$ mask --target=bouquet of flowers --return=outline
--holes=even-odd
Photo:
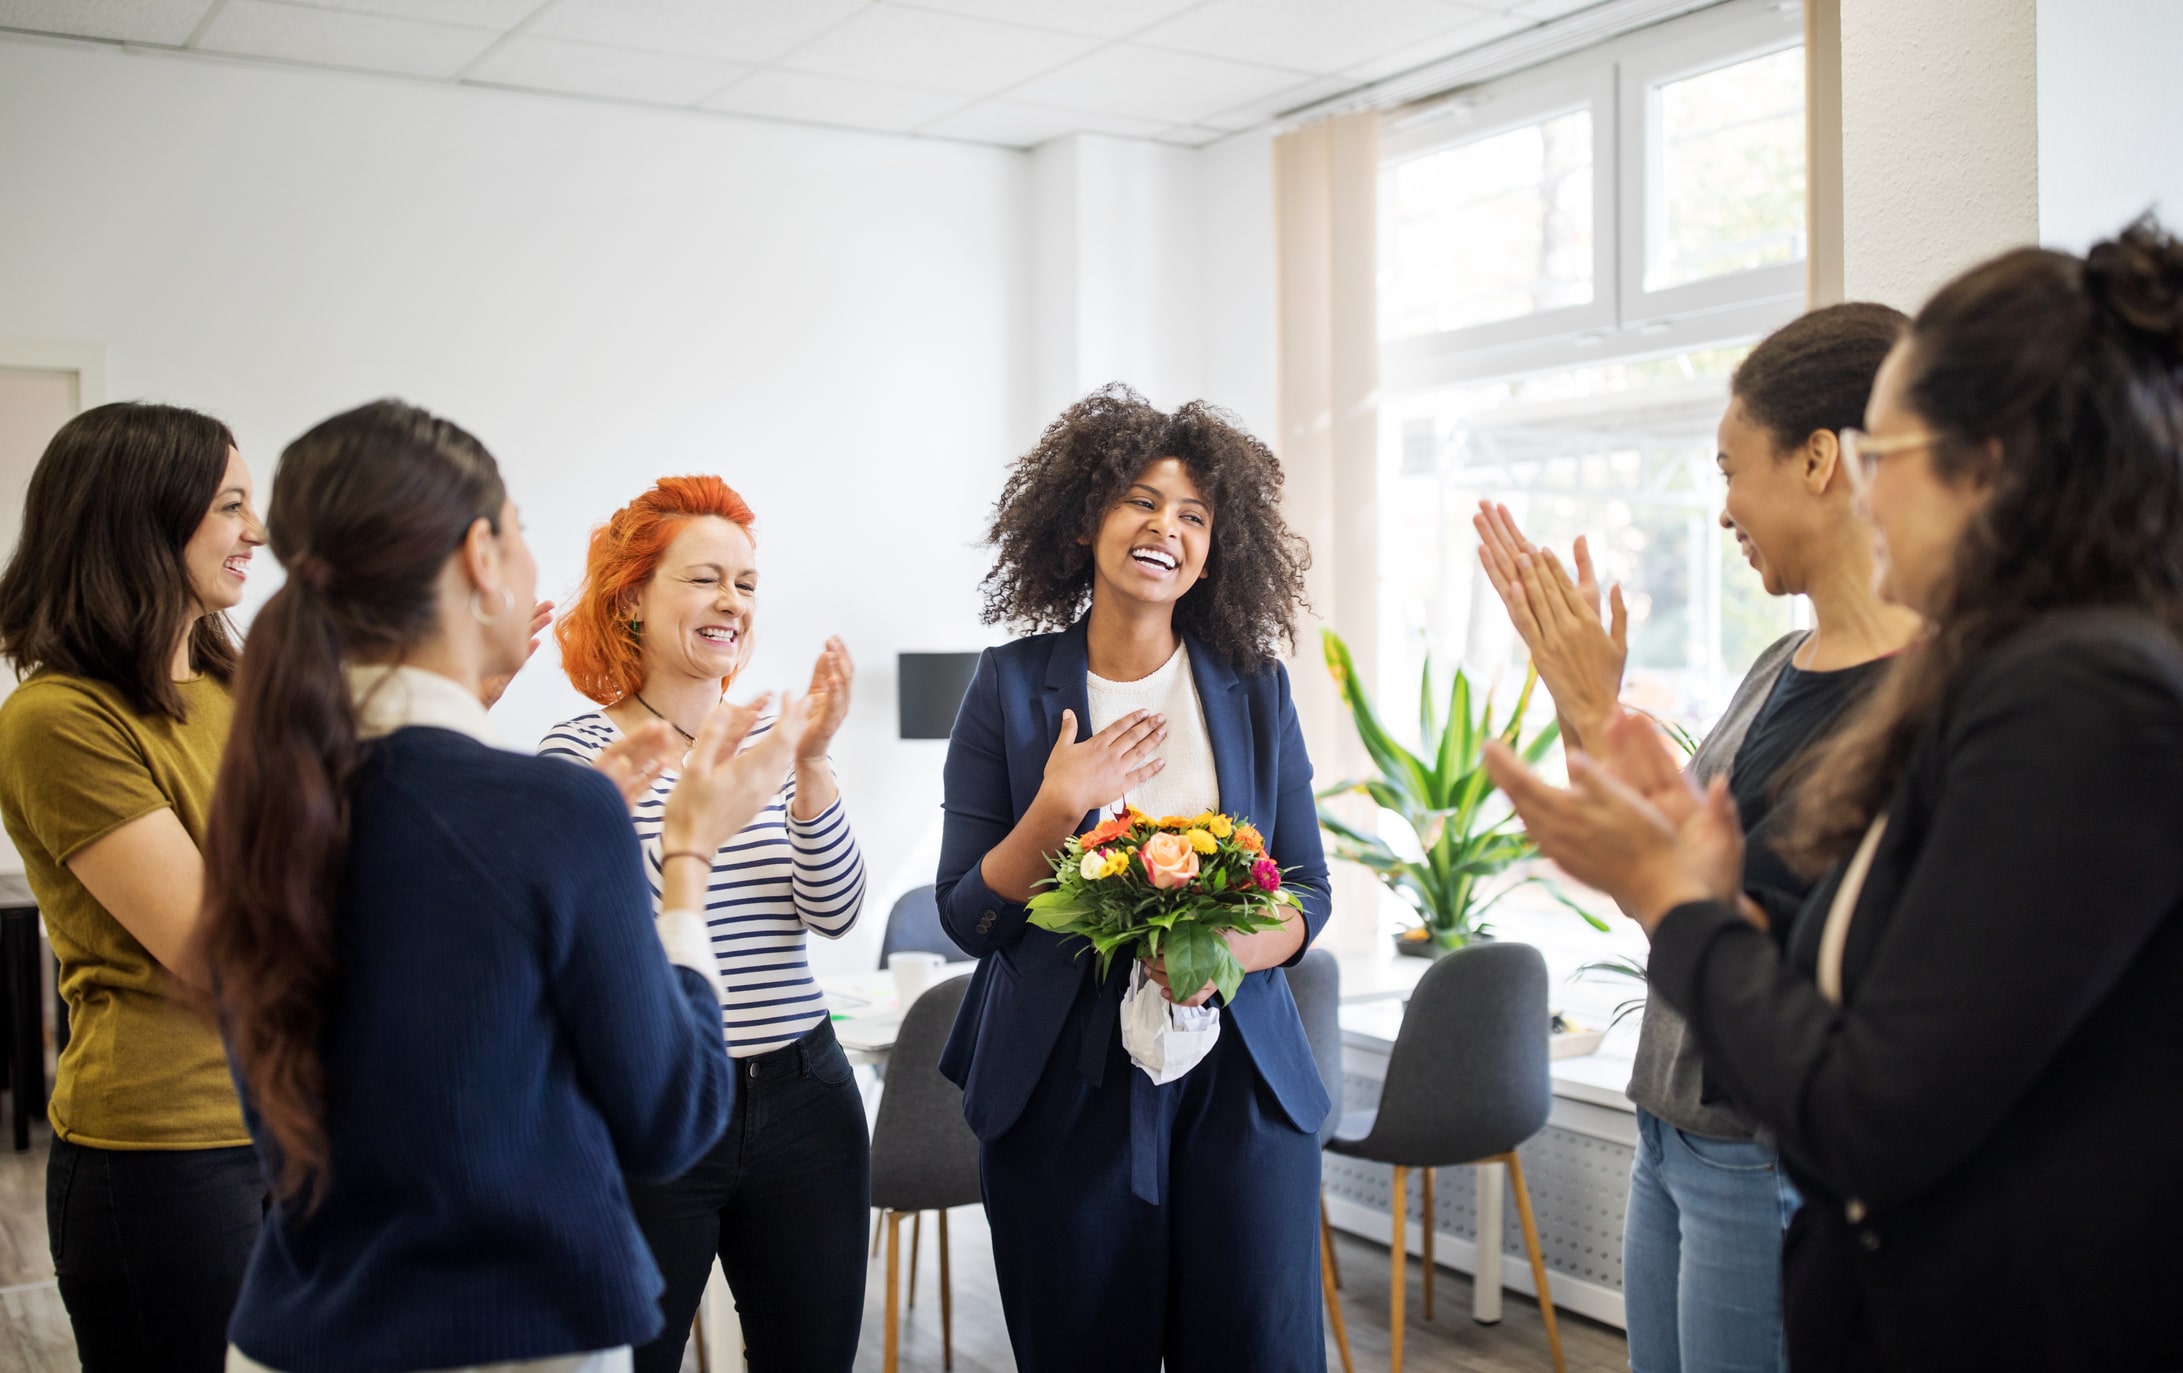
[[[1286,910],[1300,906],[1296,895],[1283,885],[1281,869],[1265,854],[1263,838],[1251,824],[1217,813],[1155,819],[1132,807],[1124,807],[1086,833],[1068,840],[1054,862],[1054,875],[1029,902],[1031,924],[1056,933],[1083,937],[1098,957],[1103,981],[1117,953],[1164,960],[1169,987],[1183,999],[1211,981],[1228,1003],[1234,999],[1245,971],[1222,936],[1228,931],[1254,933],[1280,927]]]

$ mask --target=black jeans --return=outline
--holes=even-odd
[[[218,1373],[225,1365],[228,1323],[265,1213],[268,1191],[252,1148],[127,1151],[94,1148],[53,1140],[47,1171],[47,1221],[59,1292],[69,1313],[84,1373],[138,1373],[142,1370]]]
[[[660,1337],[635,1351],[636,1373],[676,1373],[716,1252],[733,1293],[751,1373],[848,1373],[854,1361],[863,1312],[870,1185],[869,1139],[861,1097],[830,1023],[823,1022],[792,1045],[736,1062],[739,1092],[734,1120],[716,1147],[683,1177],[662,1185],[629,1184],[633,1212],[666,1283],[661,1303],[665,1323]]]

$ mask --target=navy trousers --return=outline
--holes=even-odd
[[[1111,1038],[1097,1084],[1080,1069],[1086,1018],[1072,1015],[1020,1119],[981,1152],[982,1183],[1004,1313],[1021,1373],[1159,1373],[1163,1359],[1169,1373],[1325,1373],[1318,1249],[1318,1138],[1294,1128],[1262,1079],[1230,1022],[1210,1055],[1179,1081],[1155,1088],[1128,1059],[1110,1019],[1099,1025]],[[1131,1192],[1131,1110],[1155,1110],[1161,1204],[1149,1204]]]

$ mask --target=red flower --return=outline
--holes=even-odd
[[[1251,871],[1252,878],[1261,889],[1267,892],[1274,892],[1281,888],[1281,873],[1278,865],[1271,860],[1262,858],[1255,862]]]

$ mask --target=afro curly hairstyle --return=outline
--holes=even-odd
[[[1287,526],[1281,514],[1283,473],[1276,456],[1229,412],[1199,400],[1165,414],[1124,384],[1112,383],[1074,403],[1047,428],[1036,445],[1014,463],[993,515],[986,541],[997,549],[996,563],[982,583],[984,621],[1034,632],[1064,629],[1083,614],[1091,599],[1095,569],[1089,540],[1140,473],[1164,458],[1180,459],[1214,513],[1210,551],[1202,579],[1180,598],[1174,621],[1240,670],[1252,668],[1295,649],[1297,613],[1306,608],[1304,573],[1311,563],[1307,542]]]

